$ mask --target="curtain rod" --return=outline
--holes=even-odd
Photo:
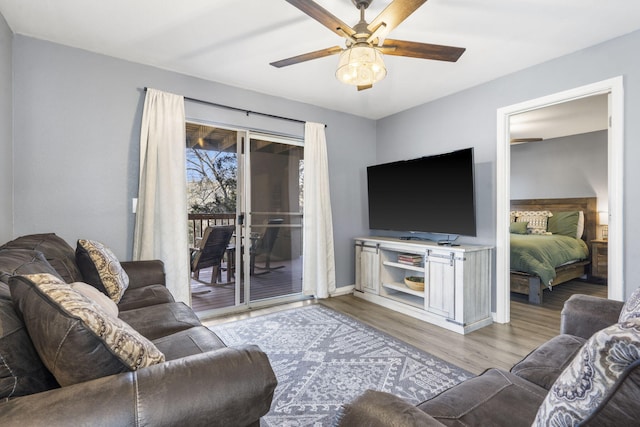
[[[183,96],[184,99],[190,101],[204,104],[220,108],[241,112],[243,112],[248,116],[251,114],[277,119],[294,122],[305,124],[306,122],[302,120],[281,116],[249,110],[231,106],[226,105],[204,100]],[[145,93],[148,88],[144,87]],[[324,126],[327,127],[327,125]]]

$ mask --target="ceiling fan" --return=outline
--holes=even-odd
[[[465,50],[464,48],[390,39],[386,38],[389,33],[428,0],[394,0],[374,19],[368,24],[365,19],[365,11],[373,0],[350,0],[360,10],[360,22],[351,27],[312,0],[285,0],[338,35],[346,39],[346,49],[336,46],[303,54],[273,62],[269,65],[279,68],[340,53],[341,54],[336,76],[340,81],[357,86],[358,90],[368,89],[387,75],[381,54],[456,62]]]

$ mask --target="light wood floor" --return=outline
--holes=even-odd
[[[573,292],[594,295],[607,298],[607,290],[606,286],[577,281],[572,281],[556,287],[550,292],[545,290],[544,303],[540,306],[529,304],[526,299],[516,296],[512,297],[511,312],[511,324],[494,324],[465,335],[460,335],[379,306],[350,295],[331,298],[317,302],[310,300],[205,321],[205,326],[252,317],[276,311],[304,305],[319,303],[355,318],[446,361],[450,362],[475,374],[479,374],[489,367],[499,367],[507,370],[531,351],[544,342],[558,334],[560,325],[560,311],[564,302]]]

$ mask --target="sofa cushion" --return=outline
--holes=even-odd
[[[597,332],[618,322],[619,317],[624,304],[620,301],[606,299],[590,295],[576,294],[572,294],[564,304],[561,313],[561,325],[560,332],[566,334],[577,336],[587,339]]]
[[[108,247],[97,241],[80,239],[77,243],[76,254],[76,260],[84,279],[84,281],[96,287],[107,294],[114,302],[118,303],[129,285],[129,277],[123,268],[115,255]]]
[[[47,233],[43,234],[34,234],[22,236],[15,239],[2,245],[0,249],[28,249],[38,251],[43,253],[45,258],[63,280],[68,283],[74,282],[82,280],[82,275],[75,262],[75,253],[73,248],[65,241],[54,233]]]
[[[48,274],[35,274],[23,276],[13,276],[10,280],[11,293],[17,308],[21,312],[29,334],[40,357],[61,386],[65,386],[121,372],[127,372],[164,361],[164,356],[154,345],[121,320],[110,316],[102,308],[79,293],[56,277]]]
[[[133,288],[142,287],[154,284],[166,285],[166,277],[164,269],[164,263],[160,260],[139,260],[135,261],[120,261],[121,265],[125,270],[130,279],[128,290]]]
[[[587,341],[578,354],[554,383],[539,410],[534,423],[535,426],[559,425],[577,425],[602,411],[603,407],[607,406],[609,411],[608,416],[612,425],[631,425],[637,421],[640,413],[637,403],[640,392],[638,382],[637,370],[640,365],[640,317],[616,324],[596,333]],[[623,386],[631,386],[625,396],[616,392]],[[620,409],[612,411],[610,399],[615,396],[615,406]],[[627,379],[633,373],[633,378]]]
[[[120,318],[149,340],[153,340],[173,334],[177,332],[201,325],[200,321],[191,308],[181,302],[172,302],[174,303],[159,304],[125,311],[121,310],[118,318]]]
[[[480,376],[469,379],[418,405],[419,408],[446,426],[479,426],[488,425],[486,420],[491,420],[490,425],[494,427],[503,426],[507,427],[530,426],[540,405],[547,394],[546,390],[516,375],[497,369],[491,369],[486,371]]]
[[[0,400],[36,393],[59,387],[55,379],[40,359],[33,345],[23,321],[14,309],[8,284],[10,277],[17,274],[42,273],[47,273],[58,276],[58,272],[52,267],[41,252],[30,249],[9,249],[6,244],[4,249],[0,249]]]
[[[192,355],[217,350],[226,346],[214,332],[203,326],[194,327],[163,337],[153,340],[154,345],[164,354],[166,360],[173,360]]]
[[[442,424],[427,414],[396,395],[371,389],[368,389],[351,402],[341,406],[332,425],[339,426],[396,427],[416,427],[441,426]]]
[[[0,400],[37,393],[59,387],[58,383],[41,361],[34,347],[24,324],[14,309],[12,300],[0,299]],[[0,284],[0,286],[8,286],[5,284]]]
[[[11,297],[9,288],[7,283],[0,281],[0,300],[11,301]]]
[[[640,288],[637,288],[627,300],[624,304],[621,310],[619,317],[619,322],[623,322],[631,319],[640,317]]]
[[[168,289],[163,285],[157,285],[149,285],[142,287],[133,288],[129,287],[117,305],[118,305],[120,311],[126,311],[144,307],[167,303],[176,302]]]
[[[48,273],[62,278],[45,258],[41,252],[29,249],[0,249],[0,282],[8,284],[10,277],[17,274]]]
[[[554,337],[540,346],[511,368],[511,372],[548,390],[570,362],[571,362],[586,340],[582,338],[570,335],[563,334]]]

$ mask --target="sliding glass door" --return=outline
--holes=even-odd
[[[300,295],[302,290],[302,204],[304,172],[303,148],[301,142],[267,135],[251,134],[249,138],[249,148],[246,160],[249,173],[248,190],[248,236],[250,249],[248,268],[250,273],[246,279],[250,285],[250,302],[266,301],[292,295]]]
[[[187,177],[189,220],[188,224],[191,241],[191,278],[192,306],[201,315],[214,315],[222,312],[246,309],[250,306],[301,298],[302,274],[302,196],[304,169],[302,143],[297,140],[197,123],[187,123]]]

